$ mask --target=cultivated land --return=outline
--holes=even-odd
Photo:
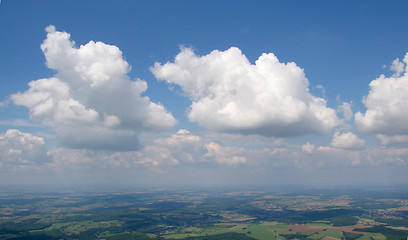
[[[408,239],[408,189],[349,190],[339,189],[325,190],[321,189],[295,190],[283,189],[239,191],[221,189],[215,190],[176,190],[162,189],[137,191],[123,190],[86,190],[78,191],[13,190],[4,188],[0,194],[0,239],[146,239],[150,240],[159,239],[253,239],[263,240],[272,239],[309,239],[313,240],[358,239],[364,240],[379,239]]]

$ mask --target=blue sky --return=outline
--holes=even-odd
[[[294,184],[329,185],[406,184],[408,166],[408,95],[407,52],[408,32],[403,28],[408,22],[408,2],[403,0],[385,1],[106,1],[35,1],[3,0],[0,4],[0,149],[0,178],[4,184],[53,183],[61,184],[200,185],[242,185]]]

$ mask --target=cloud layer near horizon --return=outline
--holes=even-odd
[[[130,70],[130,65],[122,58],[122,53],[117,47],[98,42],[91,41],[87,44],[76,48],[68,33],[56,31],[54,26],[48,26],[47,31],[47,37],[41,46],[48,67],[56,71],[56,75],[51,78],[40,79],[29,83],[29,89],[25,92],[11,95],[11,99],[15,104],[27,107],[30,111],[30,118],[35,121],[55,128],[57,140],[63,147],[114,150],[124,150],[137,149],[139,146],[137,134],[143,131],[172,128],[176,123],[174,117],[159,103],[152,103],[148,97],[140,95],[147,89],[147,82],[140,80],[132,81],[127,74]]]
[[[300,135],[310,133],[326,133],[340,123],[335,110],[327,107],[325,99],[311,95],[308,88],[309,83],[305,76],[304,71],[294,63],[281,63],[273,53],[261,55],[255,64],[251,64],[238,48],[233,47],[225,51],[215,50],[204,56],[198,56],[189,48],[182,48],[180,52],[175,58],[174,63],[169,62],[165,64],[155,63],[151,70],[157,79],[180,86],[186,95],[191,99],[192,103],[188,112],[189,121],[197,122],[202,126],[212,130],[225,132],[283,137]]]
[[[408,148],[386,148],[365,146],[363,141],[350,132],[344,134],[336,133],[330,146],[324,146],[316,147],[309,143],[302,146],[303,151],[294,151],[284,147],[262,148],[253,149],[242,147],[227,146],[193,134],[183,128],[169,137],[157,138],[138,151],[131,151],[119,152],[79,149],[54,148],[47,152],[42,138],[10,128],[5,134],[0,134],[0,168],[7,169],[13,166],[18,168],[30,166],[34,168],[45,163],[54,170],[75,169],[83,171],[87,169],[144,168],[161,170],[188,167],[207,169],[226,167],[256,169],[260,167],[268,169],[288,169],[292,168],[321,169],[334,167],[347,168],[351,166],[355,167],[382,166],[392,166],[407,165]]]
[[[57,148],[50,151],[49,154],[54,160],[51,166],[57,169],[74,168],[85,169],[90,167],[99,168],[147,168],[160,170],[161,169],[191,166],[211,167],[220,166],[237,166],[248,163],[245,156],[246,153],[244,148],[222,146],[221,144],[206,140],[199,136],[195,135],[184,129],[182,129],[169,137],[155,139],[155,140],[142,148],[138,151],[114,152],[88,150],[84,149],[81,150]]]
[[[4,182],[12,174],[20,174],[14,176],[14,180],[23,182],[27,180],[31,183],[49,183],[50,179],[64,182],[69,181],[81,183],[92,181],[99,181],[111,183],[143,183],[150,184],[154,182],[160,184],[202,184],[206,182],[222,185],[234,178],[234,184],[241,184],[248,181],[253,183],[264,184],[271,181],[275,183],[316,183],[323,181],[327,184],[345,184],[389,182],[394,183],[406,183],[406,173],[401,169],[406,169],[408,156],[408,148],[391,148],[363,146],[359,149],[339,146],[324,146],[316,147],[308,143],[303,146],[303,151],[294,151],[284,147],[258,148],[249,148],[224,145],[182,129],[169,137],[158,138],[149,143],[138,151],[123,151],[119,152],[84,149],[53,148],[47,152],[42,138],[12,129],[0,135],[0,170]],[[349,134],[337,134],[341,139]],[[47,178],[44,174],[53,176]],[[345,173],[348,179],[343,179]],[[365,171],[367,175],[360,175]]]

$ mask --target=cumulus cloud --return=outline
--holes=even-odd
[[[243,156],[242,156],[245,151],[245,149],[236,147],[224,147],[219,144],[214,142],[211,142],[205,145],[207,152],[204,156],[204,158],[208,158],[213,159],[220,164],[229,165],[229,166],[234,165],[242,164],[243,163],[247,163],[247,159]]]
[[[11,95],[11,99],[15,104],[27,107],[30,112],[30,119],[55,128],[58,141],[64,146],[75,148],[106,149],[119,150],[135,149],[139,146],[137,132],[172,128],[176,123],[174,117],[159,103],[152,103],[148,97],[140,95],[147,90],[147,83],[139,79],[134,81],[129,79],[130,65],[122,58],[122,52],[115,46],[105,44],[101,42],[90,42],[77,48],[68,33],[56,31],[54,26],[50,26],[45,29],[48,33],[46,39],[41,46],[48,67],[56,71],[55,77],[36,80],[29,83],[29,89],[25,92]]]
[[[249,135],[236,134],[232,133],[225,133],[221,132],[207,131],[202,137],[211,141],[216,141],[221,142],[227,145],[235,145],[246,146],[247,148],[252,146],[256,147],[261,145],[266,147],[273,148],[280,147],[285,144],[285,138],[277,138],[258,135],[253,134]]]
[[[42,164],[46,163],[50,160],[44,145],[44,140],[41,138],[33,135],[29,133],[23,133],[18,130],[14,129],[8,129],[5,134],[0,134],[0,168],[14,168],[35,167]]]
[[[354,149],[358,149],[364,147],[365,143],[366,142],[362,139],[359,139],[358,136],[351,132],[344,133],[340,134],[339,132],[335,132],[332,139],[331,146],[337,148],[343,148],[348,149],[346,148]]]
[[[314,152],[315,148],[315,145],[311,144],[308,141],[307,143],[301,146],[302,151],[303,151],[310,154]]]
[[[369,84],[370,88],[368,95],[363,98],[363,102],[367,109],[365,113],[357,112],[355,115],[355,122],[357,127],[361,132],[368,133],[382,134],[387,136],[402,135],[408,134],[408,76],[407,72],[408,52],[401,63],[398,59],[393,62],[392,68],[395,72],[394,76],[388,77],[382,75],[378,78],[374,80]]]
[[[198,56],[189,48],[182,48],[180,53],[175,58],[174,63],[169,62],[165,64],[155,63],[151,70],[157,79],[166,81],[167,83],[179,85],[187,96],[193,101],[187,114],[190,121],[198,122],[202,126],[215,131],[283,137],[299,135],[310,133],[325,133],[340,123],[335,110],[327,107],[325,99],[311,95],[308,88],[309,83],[305,76],[304,71],[294,63],[281,63],[273,53],[261,55],[255,64],[251,64],[238,48],[233,47],[225,51],[214,50],[210,54],[203,56]]]
[[[400,75],[404,72],[405,66],[405,64],[403,62],[402,63],[398,57],[397,59],[395,59],[392,63],[391,67],[390,67],[393,72],[394,70],[394,72],[393,76],[396,77],[400,77]]]
[[[152,144],[146,146],[141,150],[138,160],[144,163],[152,163],[148,165],[156,166],[161,165],[169,165],[188,164],[197,161],[204,152],[203,145],[204,143],[201,137],[193,135],[188,130],[181,129],[170,137],[166,138],[161,138],[154,140]]]

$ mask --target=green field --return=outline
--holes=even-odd
[[[379,192],[352,192],[347,196],[344,191],[337,195],[331,191],[291,192],[255,191],[234,191],[233,194],[225,190],[207,191],[148,190],[142,191],[94,191],[37,193],[33,194],[21,192],[4,193],[0,199],[0,240],[37,239],[45,240],[70,239],[145,239],[149,240],[190,239],[202,240],[223,239],[235,239],[260,240],[277,239],[284,240],[303,239],[318,240],[322,239],[397,240],[406,240],[408,233],[408,215],[406,209],[408,198],[404,197],[389,199],[390,194]],[[387,196],[386,200],[380,196]]]

